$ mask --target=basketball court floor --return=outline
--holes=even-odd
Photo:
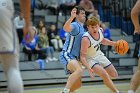
[[[113,93],[103,84],[96,84],[96,82],[94,82],[92,83],[87,84],[83,84],[83,86],[79,89],[75,92],[77,93]],[[25,87],[25,89],[24,93],[60,93],[61,89],[62,90],[64,85],[55,85],[51,86],[47,85],[48,86],[37,86]],[[124,93],[127,93],[127,91],[129,88],[129,82],[118,82],[120,83],[116,82],[115,83],[115,84],[120,91]],[[139,88],[136,93],[140,93],[140,86]],[[0,93],[8,93],[5,91],[0,91]]]
[[[105,85],[101,84],[97,85],[93,84],[94,85],[91,84],[89,85],[83,85],[80,89],[75,92],[78,93],[112,93]],[[60,93],[60,91],[64,88],[62,87],[55,87],[49,88],[45,87],[47,88],[42,88],[38,89],[40,88],[35,89],[31,89],[27,90],[29,89],[25,90],[25,92],[23,93]],[[129,88],[129,83],[116,83],[118,84],[115,83],[118,89],[124,93],[127,93],[127,91]],[[136,93],[140,93],[140,88],[139,88]]]
[[[84,84],[83,85],[80,89],[79,89],[75,92],[77,93],[112,93],[105,85],[101,83],[102,84],[96,84],[96,82],[92,82],[94,83]],[[40,86],[30,87],[26,87],[24,93],[60,93],[60,92],[63,88],[64,85],[55,85],[51,86],[47,85],[49,86]],[[115,82],[116,87],[122,92],[125,93],[127,93],[127,91],[129,88],[129,82]],[[139,88],[136,93],[140,93],[140,86]],[[3,91],[4,92],[0,92],[1,93],[7,93]]]

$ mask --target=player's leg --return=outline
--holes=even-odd
[[[111,79],[110,78],[110,77],[104,68],[97,64],[95,65],[94,65],[92,69],[94,73],[98,75],[102,78],[105,85],[110,89],[111,89],[111,91],[115,93],[119,93],[119,92],[115,86],[114,85]]]
[[[82,83],[81,78],[78,78],[74,84],[72,86],[70,90],[70,93],[72,93],[76,90],[80,88],[82,85]]]
[[[5,74],[8,81],[8,89],[9,93],[23,93],[23,84],[22,79],[20,74],[19,65],[19,61],[18,63],[19,59],[19,56],[14,54],[5,54],[0,56],[2,60],[1,59],[3,69]]]
[[[79,78],[81,77],[83,70],[81,67],[81,66],[78,62],[77,60],[71,60],[67,65],[67,69],[69,69],[73,71],[72,75],[71,73],[70,76],[68,78],[67,83],[65,87],[64,92],[61,93],[70,93],[69,92],[72,86],[78,79]],[[67,92],[65,92],[65,91],[66,91]]]
[[[71,86],[70,91],[70,93],[72,93],[76,90],[80,88],[82,85],[81,77],[77,79],[75,83]],[[73,73],[74,72],[70,67],[69,70]],[[80,63],[80,62],[78,63],[82,66]]]
[[[140,85],[140,58],[139,56],[138,64],[138,68],[134,75],[133,76],[130,83],[130,91],[129,89],[128,93],[135,93],[135,92]]]
[[[60,54],[60,61],[64,66],[65,70],[67,74],[70,74],[67,81],[66,85],[64,89],[61,93],[69,93],[72,86],[78,79],[79,78],[81,77],[83,70],[81,64],[78,64],[80,63],[76,60],[75,56],[72,55],[64,51],[63,50]]]
[[[118,74],[115,68],[111,63],[110,65],[109,65],[103,68],[107,71],[107,72],[111,78],[117,78],[118,76]]]
[[[101,65],[103,66],[101,67],[105,67],[104,68],[109,75],[109,76],[113,78],[117,78],[118,76],[118,74],[115,68],[111,63],[106,57],[107,56],[101,55],[100,54],[100,59],[97,60],[99,60]]]

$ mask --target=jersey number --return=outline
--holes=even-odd
[[[95,45],[94,47],[96,50],[97,52],[100,48],[100,44]]]

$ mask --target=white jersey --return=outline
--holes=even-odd
[[[14,11],[13,4],[12,0],[0,0],[0,53],[10,53],[8,52],[13,53],[15,51],[16,39],[17,39],[16,36],[16,32],[14,28],[14,25],[12,20]]]
[[[88,38],[90,42],[90,47],[88,48],[86,58],[89,59],[97,56],[98,55],[104,55],[102,51],[100,50],[100,46],[101,42],[103,39],[103,37],[104,39],[103,34],[101,30],[103,29],[101,29],[98,31],[99,35],[99,39],[97,40],[93,39],[95,38],[91,36],[89,32],[87,32],[82,36],[84,37],[88,37]]]

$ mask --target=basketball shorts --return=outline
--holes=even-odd
[[[62,51],[60,54],[60,62],[64,65],[64,69],[66,73],[67,74],[71,74],[71,73],[67,68],[67,64],[72,60],[77,60],[77,58],[69,53],[65,51]]]
[[[98,55],[93,58],[91,58],[87,59],[87,61],[90,67],[92,68],[97,64],[101,65],[102,67],[106,68],[111,65],[111,62],[105,57],[107,56],[102,55]]]

